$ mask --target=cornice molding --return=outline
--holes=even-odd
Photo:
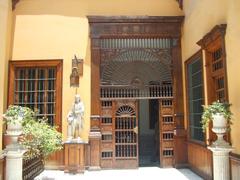
[[[175,37],[177,38],[181,36],[181,26],[185,16],[87,16],[90,26],[90,35],[92,38],[109,37],[129,36],[133,37],[142,36],[163,37]]]
[[[217,25],[208,33],[200,40],[197,43],[202,49],[206,49],[210,43],[214,41],[216,39],[220,37],[221,37],[223,40],[226,32],[227,25],[225,24],[219,24],[221,25]]]

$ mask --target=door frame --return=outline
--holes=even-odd
[[[152,38],[150,37],[159,38],[163,38],[165,37],[173,39],[172,55],[173,63],[172,67],[173,77],[173,90],[174,98],[178,97],[178,101],[174,101],[174,120],[175,124],[174,143],[175,149],[184,149],[184,151],[174,153],[174,165],[177,167],[186,164],[187,160],[186,143],[186,133],[184,129],[183,106],[183,98],[182,75],[181,45],[181,27],[184,17],[182,16],[110,16],[108,17],[104,16],[87,16],[90,27],[91,49],[91,116],[89,140],[90,142],[90,167],[100,168],[100,136],[101,138],[100,129],[100,114],[101,112],[100,103],[100,42],[101,38]]]

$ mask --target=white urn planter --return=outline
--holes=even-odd
[[[18,136],[22,134],[22,122],[23,118],[22,117],[18,117],[18,119],[16,121],[9,123],[7,123],[7,129],[6,131],[7,135]],[[10,117],[5,117],[7,121],[7,122],[10,121],[8,122],[12,121],[10,119]]]
[[[6,133],[9,135],[13,135],[17,136],[22,134],[22,127],[21,123],[18,123],[14,124],[8,124],[7,127]]]
[[[217,139],[214,143],[213,141],[213,145],[218,146],[227,146],[230,144],[226,142],[223,138],[223,137],[225,134],[227,130],[227,121],[224,116],[224,115],[220,113],[215,113],[217,114],[212,115],[213,119],[212,122],[213,120],[213,126],[212,131],[217,134]]]

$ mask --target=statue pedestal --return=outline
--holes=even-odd
[[[76,140],[68,141],[64,143],[64,161],[65,163],[64,172],[77,173],[84,173],[85,167],[85,144],[87,144],[87,142],[81,141],[77,139]]]

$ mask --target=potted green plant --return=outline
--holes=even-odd
[[[6,121],[7,127],[7,134],[16,137],[13,142],[17,141],[18,138],[21,134],[20,143],[27,151],[24,155],[24,159],[30,159],[39,156],[46,158],[50,154],[62,148],[62,134],[56,130],[56,127],[51,126],[47,123],[47,119],[37,119],[36,113],[29,108],[15,105],[10,105],[3,116]]]
[[[3,116],[6,121],[7,127],[6,133],[9,135],[20,135],[22,132],[22,125],[28,121],[32,119],[33,119],[34,113],[30,108],[26,107],[19,106],[15,105],[10,105]]]
[[[224,102],[215,101],[211,105],[205,106],[203,106],[204,108],[202,116],[202,120],[201,120],[203,131],[205,131],[211,121],[212,121],[213,126],[212,131],[216,133],[218,137],[218,138],[215,142],[215,144],[222,144],[222,143],[226,144],[226,143],[223,138],[223,137],[227,130],[230,130],[230,128],[232,117],[232,113],[230,109],[231,104]]]

